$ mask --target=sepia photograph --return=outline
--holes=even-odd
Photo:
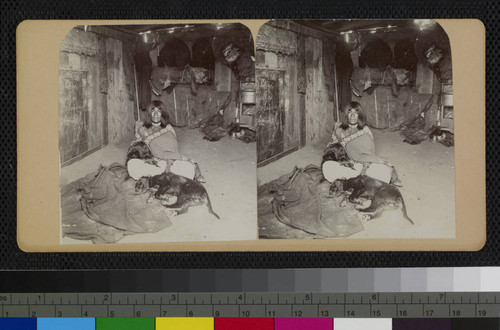
[[[70,30],[61,45],[59,59],[59,136],[61,244],[138,243],[254,240],[258,238],[256,189],[255,66],[254,40],[249,29],[240,23],[201,24],[79,25]]]
[[[256,103],[258,214],[259,239],[366,238],[456,238],[454,120],[452,58],[448,35],[435,20],[346,20],[273,20],[262,26],[256,38]]]

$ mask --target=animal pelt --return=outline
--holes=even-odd
[[[145,192],[151,189],[154,191],[155,198],[165,201],[164,206],[171,209],[176,209],[177,215],[182,214],[187,212],[189,207],[192,206],[205,204],[207,207],[209,212],[219,219],[221,218],[214,212],[207,192],[203,185],[200,182],[183,177],[170,172],[164,172],[162,174],[150,177],[143,177],[138,180],[135,187],[137,192]],[[176,197],[175,202],[172,202],[173,197]]]
[[[433,142],[437,142],[441,143],[447,147],[454,146],[454,134],[438,127],[433,127],[433,131],[429,134],[429,139]]]
[[[224,111],[220,111],[203,121],[199,123],[194,127],[200,127],[200,131],[205,134],[204,139],[211,141],[217,141],[219,140],[228,134],[228,130],[224,129]]]
[[[339,196],[344,192],[352,191],[348,198],[349,202],[357,204],[361,204],[359,198],[364,198],[371,201],[370,205],[366,208],[358,210],[373,219],[380,217],[386,210],[400,210],[404,219],[413,224],[415,223],[408,217],[405,204],[402,196],[399,190],[395,186],[365,175],[361,175],[347,180],[340,179],[333,182],[330,188],[330,192],[335,196]]]

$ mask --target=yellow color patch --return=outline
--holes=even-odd
[[[214,318],[210,317],[164,317],[160,318],[156,318],[156,330],[214,330]]]

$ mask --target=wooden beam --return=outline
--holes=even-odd
[[[336,39],[341,35],[333,31],[322,30],[317,27],[313,27],[307,26],[305,21],[299,24],[297,21],[285,20],[273,20],[267,23],[271,26],[288,30],[302,35],[316,38],[321,39]]]
[[[85,31],[103,35],[112,38],[117,39],[122,41],[126,41],[130,42],[135,43],[138,37],[139,36],[135,35],[108,28],[104,26],[90,25],[86,25],[88,26],[76,26],[75,29],[77,29]]]

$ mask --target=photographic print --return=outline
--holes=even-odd
[[[17,245],[24,252],[214,251],[478,251],[486,243],[485,136],[485,29],[479,19],[404,20],[388,19],[281,20],[201,21],[115,20],[23,21],[16,31],[17,98]]]
[[[317,238],[456,238],[455,198],[454,117],[452,57],[449,39],[442,27],[433,20],[274,20],[262,26],[256,39],[256,99],[257,155],[259,238],[264,239]]]
[[[256,207],[256,179],[255,88],[254,41],[249,29],[238,23],[214,23],[207,24],[81,25],[71,29],[61,44],[59,59],[59,137],[61,212],[61,244],[220,241],[257,240]]]

